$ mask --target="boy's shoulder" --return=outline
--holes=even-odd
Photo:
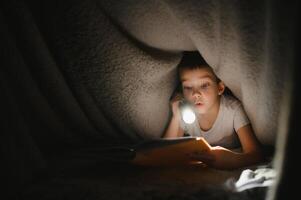
[[[239,107],[242,106],[242,103],[239,101],[240,100],[230,95],[222,95],[222,103],[225,108],[231,110],[235,110]]]

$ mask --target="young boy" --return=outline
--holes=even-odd
[[[204,138],[211,146],[211,151],[196,155],[196,154],[191,155],[191,158],[204,162],[206,164],[215,168],[226,169],[237,168],[242,167],[260,162],[263,158],[258,140],[253,132],[251,125],[241,103],[235,98],[229,95],[223,94],[225,90],[225,85],[215,74],[212,68],[206,63],[198,52],[184,52],[183,58],[178,67],[178,73],[181,84],[181,92],[176,94],[171,101],[172,117],[167,129],[163,137],[168,138],[183,137],[184,133],[193,136],[199,136]],[[196,116],[196,120],[191,124],[186,124],[183,120],[180,114],[179,103],[183,98],[193,106]],[[242,152],[235,152],[229,149],[238,148],[241,144]]]

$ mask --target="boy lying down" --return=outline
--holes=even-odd
[[[194,137],[203,137],[210,145],[209,149],[200,153],[193,153],[189,155],[192,160],[200,161],[211,167],[222,169],[229,169],[238,168],[258,163],[262,161],[263,157],[259,142],[256,137],[253,131],[249,120],[240,101],[233,96],[224,94],[226,86],[216,75],[213,70],[203,59],[199,53],[193,52],[185,52],[183,56],[182,60],[178,66],[178,74],[181,85],[180,90],[175,94],[171,100],[172,117],[162,138],[176,138],[188,135]],[[195,115],[195,121],[189,124],[184,122],[179,107],[180,102],[184,100],[193,107]],[[241,146],[241,152],[231,150],[239,147]]]

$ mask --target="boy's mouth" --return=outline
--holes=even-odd
[[[195,106],[203,106],[205,104],[201,102],[197,102],[196,101]]]

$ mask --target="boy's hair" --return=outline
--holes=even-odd
[[[191,69],[195,69],[199,68],[203,66],[208,67],[210,67],[198,51],[184,51],[182,57],[182,58],[179,64],[178,63],[178,68],[182,69],[183,68]]]
[[[183,54],[182,58],[179,64],[178,65],[178,74],[179,78],[180,76],[181,71],[185,69],[189,69],[191,70],[196,69],[209,68],[212,73],[216,79],[217,83],[221,81],[216,75],[214,72],[214,71],[211,66],[207,63],[198,51],[184,51]]]
[[[221,81],[218,76],[214,73],[214,71],[211,66],[207,63],[198,51],[184,51],[183,54],[182,58],[179,64],[178,65],[178,77],[180,77],[181,70],[188,69],[192,69],[190,70],[196,69],[209,68],[216,79],[217,84],[218,83]],[[172,96],[178,92],[181,92],[182,94],[182,87],[181,82],[179,82]],[[226,87],[223,94],[232,96],[236,98],[233,94],[231,90],[227,87]]]

